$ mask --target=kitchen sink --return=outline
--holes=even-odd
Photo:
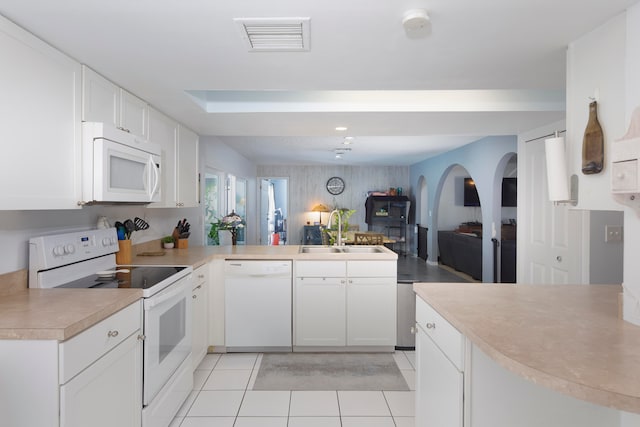
[[[319,246],[304,246],[300,248],[300,253],[312,253],[316,254],[329,253],[339,253],[343,252],[337,247]]]
[[[381,247],[377,246],[362,246],[357,245],[353,246],[346,246],[342,248],[342,251],[346,253],[383,253],[384,251]]]
[[[340,247],[332,246],[304,246],[300,248],[300,253],[324,254],[337,253],[346,253],[344,254],[353,253],[364,253],[368,254],[379,253],[383,253],[384,251],[381,247],[377,246],[361,246],[344,246]]]

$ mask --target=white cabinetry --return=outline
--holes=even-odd
[[[417,326],[416,349],[416,427],[462,427],[464,418],[464,358],[465,338],[420,298],[416,298],[416,320]]]
[[[380,262],[364,261],[347,261],[347,268],[348,282],[346,287],[347,293],[347,346],[395,346],[397,329],[396,325],[397,295],[396,283],[397,279],[397,261],[384,261]]]
[[[297,261],[296,266],[296,275],[294,321],[295,346],[336,347],[395,346],[396,338],[396,261]]]
[[[81,67],[79,63],[66,56],[4,18],[0,16],[0,49],[3,59],[0,69],[0,114],[2,121],[0,136],[5,151],[0,158],[0,209],[7,210],[40,209],[71,209],[79,207],[77,203],[81,200],[80,164],[81,154],[80,116],[81,90]]]
[[[294,319],[295,346],[344,346],[346,342],[346,261],[297,261],[296,266],[296,275]]]
[[[192,297],[193,306],[192,315],[193,319],[192,336],[192,352],[193,370],[195,371],[204,358],[207,352],[208,346],[208,288],[209,286],[208,281],[209,265],[204,265],[194,270],[194,281]]]
[[[162,183],[161,192],[163,201],[149,205],[151,207],[195,207],[199,205],[198,188],[198,135],[181,126],[177,122],[154,109],[150,107],[149,132],[149,140],[162,146],[162,163],[161,167]]]
[[[10,340],[0,341],[0,403],[3,425],[18,426],[60,427],[92,426],[101,427],[140,427],[142,404],[142,342],[139,338],[142,323],[141,302],[136,302],[67,341],[61,342],[46,340],[40,341]]]
[[[148,140],[148,122],[149,108],[146,102],[114,84],[88,67],[83,64],[82,69],[83,84],[82,109],[82,120],[90,122],[104,122],[126,131],[144,140]]]
[[[417,336],[416,341],[416,427],[536,427],[540,426],[551,427],[579,426],[584,427],[619,426],[620,411],[582,401],[534,383],[506,369],[487,355],[463,335],[421,298],[416,297]]]

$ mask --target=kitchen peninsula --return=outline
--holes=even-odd
[[[460,387],[449,394],[449,402],[439,406],[458,409],[457,419],[465,419],[464,425],[482,426],[583,425],[618,425],[621,411],[640,413],[640,328],[618,319],[618,296],[622,288],[617,285],[518,285],[421,283],[413,285],[417,295],[417,318],[420,329],[417,348],[417,379],[418,409],[422,402],[429,408],[430,387],[438,387],[420,378],[429,367],[421,358],[432,346],[450,358],[443,366],[450,366],[454,381],[461,379]],[[417,419],[428,416],[426,408],[423,414],[418,410]]]

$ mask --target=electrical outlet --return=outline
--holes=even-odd
[[[623,237],[623,227],[621,226],[615,226],[607,225],[605,228],[605,242],[621,242]]]

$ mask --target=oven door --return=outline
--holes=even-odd
[[[144,299],[144,331],[145,337],[144,346],[143,387],[143,404],[147,406],[179,366],[191,353],[192,340],[191,321],[191,299],[193,275],[189,274],[155,295]]]
[[[127,145],[101,138],[96,138],[93,143],[94,156],[93,163],[93,200],[99,202],[137,202],[146,203],[160,201],[160,156]]]

